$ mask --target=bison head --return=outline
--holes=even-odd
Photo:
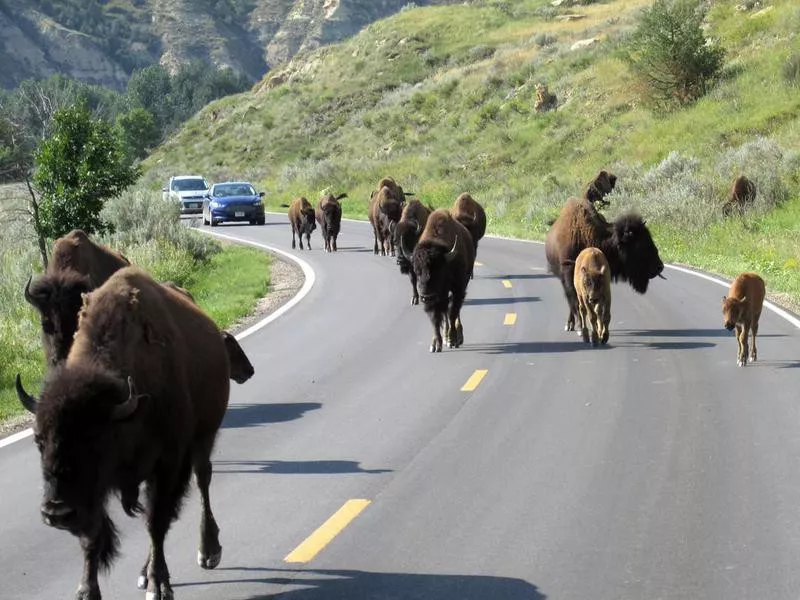
[[[596,305],[600,303],[604,300],[605,292],[605,281],[606,265],[601,265],[598,270],[594,270],[588,269],[586,265],[582,265],[580,275],[587,299],[592,305]]]
[[[254,368],[241,347],[234,337],[225,330],[222,334],[229,361],[230,371],[230,376],[237,384],[242,384],[249,380],[254,374]]]
[[[621,217],[613,223],[612,228],[611,242],[613,253],[618,261],[617,268],[613,270],[616,278],[621,278],[626,281],[639,293],[644,294],[647,290],[650,279],[661,275],[664,265],[659,256],[658,250],[644,221],[639,215],[629,214]]]
[[[143,397],[135,393],[132,378],[124,379],[97,367],[55,367],[46,381],[39,400],[25,392],[18,374],[16,382],[17,392],[22,405],[36,415],[34,429],[35,441],[40,453],[44,493],[41,509],[42,518],[47,525],[67,530],[77,535],[91,536],[101,526],[108,494],[115,483],[114,471],[117,466],[119,453],[124,451],[126,437],[120,431],[135,413]]]
[[[78,327],[78,314],[82,304],[82,295],[90,291],[90,284],[88,278],[73,271],[69,270],[43,275],[35,280],[29,279],[24,291],[25,300],[36,308],[40,313],[44,351],[47,361],[53,365],[65,359],[72,345],[74,335]]]
[[[336,202],[329,202],[323,205],[322,210],[322,219],[326,229],[333,235],[338,234],[341,222],[341,206]]]
[[[422,231],[422,225],[415,219],[399,221],[394,229],[395,240],[395,244],[398,249],[397,256],[397,263],[400,267],[401,273],[406,274],[410,272],[413,253]]]
[[[732,331],[735,327],[737,322],[742,322],[744,319],[745,311],[748,305],[748,299],[744,297],[740,299],[739,298],[723,296],[722,301],[723,325],[727,330]]]
[[[458,254],[458,237],[456,236],[452,249],[437,243],[420,243],[414,250],[412,256],[412,267],[417,278],[417,287],[420,298],[424,304],[435,304],[448,296],[447,279],[445,275],[446,266],[454,260]]]

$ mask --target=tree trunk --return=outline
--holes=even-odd
[[[42,232],[41,224],[39,214],[39,204],[35,193],[31,185],[27,172],[25,175],[25,182],[30,195],[31,215],[33,219],[33,225],[37,238],[40,253],[44,269],[46,270],[48,266],[48,258],[45,238]]]

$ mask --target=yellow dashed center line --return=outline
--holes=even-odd
[[[353,499],[347,501],[341,508],[306,539],[293,551],[285,557],[284,561],[290,563],[305,563],[310,561],[323,549],[351,522],[370,504],[371,500],[359,499]]]
[[[474,262],[474,266],[479,267],[483,267],[484,265],[483,263],[476,261]]]
[[[504,321],[504,325],[513,325],[516,323],[517,315],[516,313],[507,313],[505,316]]]
[[[504,287],[508,289],[512,288],[512,284],[510,280],[504,279],[506,280],[502,280],[502,283]]]
[[[488,372],[488,370],[483,369],[479,369],[474,372],[463,386],[460,391],[469,392],[473,391],[476,389]]]

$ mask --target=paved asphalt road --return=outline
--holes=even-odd
[[[222,530],[223,560],[218,570],[205,572],[195,565],[199,517],[195,487],[166,544],[177,599],[243,599],[323,600],[336,599],[513,600],[796,599],[800,594],[800,432],[800,335],[792,325],[766,310],[761,325],[760,362],[742,369],[735,366],[736,341],[721,325],[720,300],[726,290],[716,284],[669,268],[644,297],[619,284],[614,287],[610,346],[593,350],[562,330],[566,307],[557,281],[545,273],[543,246],[495,239],[483,240],[464,312],[465,346],[429,355],[430,325],[421,308],[409,306],[410,285],[391,259],[372,256],[368,225],[345,222],[338,255],[323,254],[318,231],[311,251],[295,251],[312,265],[318,278],[308,297],[283,317],[241,342],[258,370],[251,382],[235,387],[215,455],[211,498]],[[69,534],[45,527],[38,517],[41,483],[34,442],[29,438],[0,450],[0,539],[4,545],[0,599],[70,599],[82,570],[78,543]],[[123,533],[121,558],[101,584],[105,599],[143,598],[134,585],[148,545],[143,523],[123,516],[115,500],[114,516]],[[283,559],[349,500],[366,499],[372,502],[310,562],[292,564]],[[222,226],[220,232],[289,249],[290,231],[285,216],[269,215],[267,227]],[[474,392],[460,391],[469,377],[480,368],[488,371]],[[515,325],[503,325],[507,313],[517,314]]]

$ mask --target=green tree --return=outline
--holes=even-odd
[[[132,164],[135,160],[144,158],[152,148],[158,144],[161,138],[161,131],[152,113],[141,107],[136,107],[118,116],[115,127],[123,148],[128,164]]]
[[[644,10],[638,26],[631,38],[627,50],[626,57],[633,70],[646,87],[645,95],[657,104],[664,106],[676,103],[684,106],[705,94],[708,83],[717,75],[723,64],[724,52],[722,48],[708,44],[701,27],[704,17],[697,0],[655,0],[652,6]]]
[[[54,113],[51,125],[52,136],[41,143],[35,154],[36,166],[34,182],[40,193],[40,213],[42,233],[50,239],[58,238],[76,227],[91,233],[108,231],[109,225],[99,217],[105,200],[117,196],[137,179],[139,170],[126,164],[120,143],[109,124],[102,120],[93,118],[89,111],[81,106],[58,110]]]

